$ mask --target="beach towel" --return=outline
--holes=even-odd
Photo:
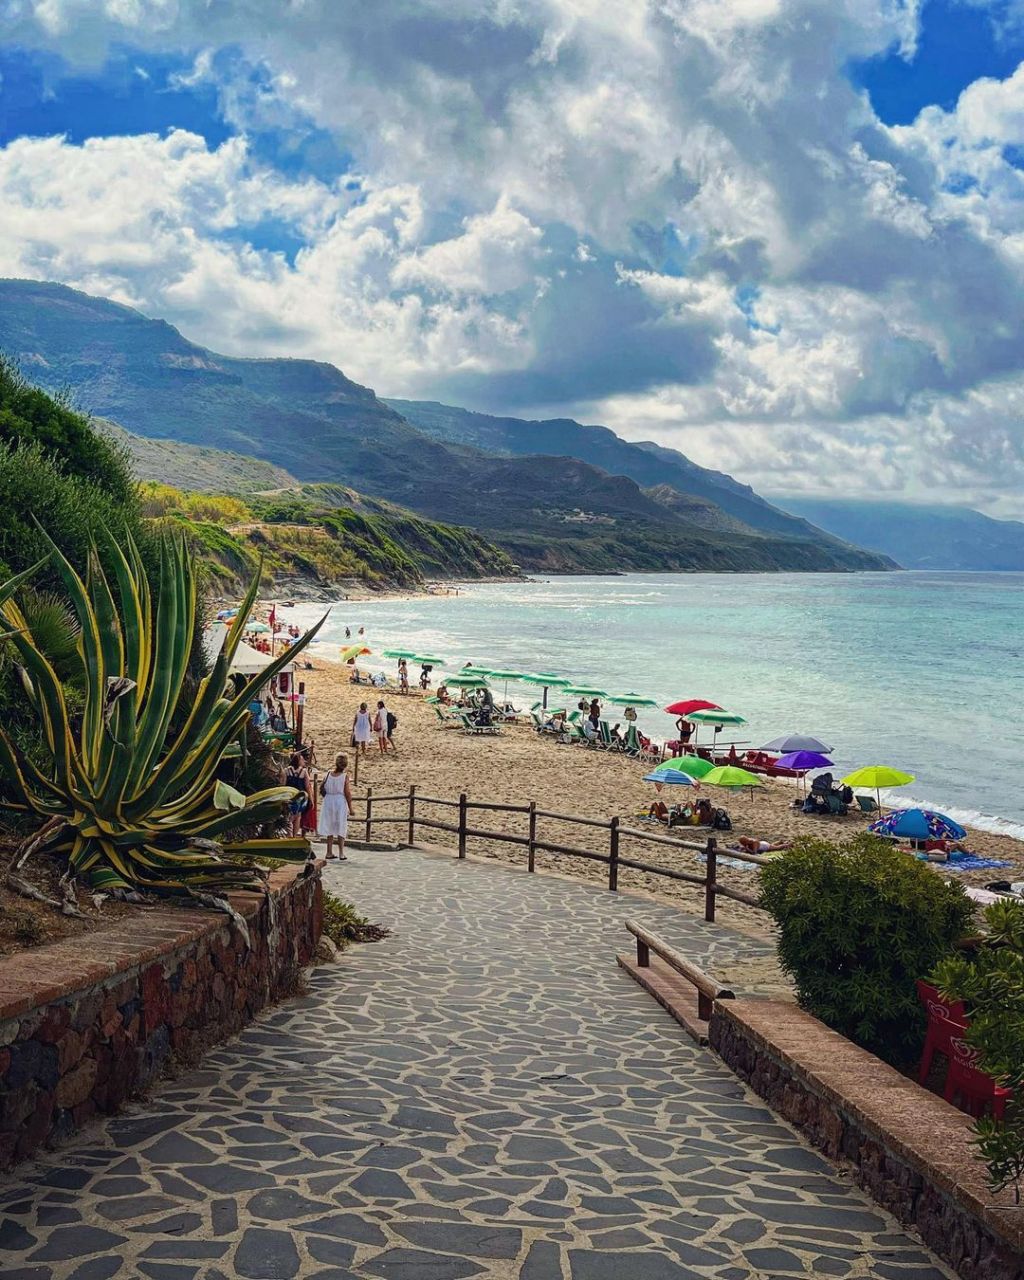
[[[969,871],[993,868],[1000,868],[1013,865],[1011,861],[983,857],[971,854],[957,854],[953,853],[947,863],[942,864],[945,869],[955,871]]]

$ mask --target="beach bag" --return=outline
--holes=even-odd
[[[398,723],[398,718],[396,714],[390,711],[387,714],[387,727],[389,735],[394,730]]]
[[[718,809],[715,813],[713,823],[713,829],[723,831],[732,831],[732,826],[731,820],[727,812],[722,809]]]

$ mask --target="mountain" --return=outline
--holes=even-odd
[[[677,451],[650,442],[634,443],[621,439],[605,426],[581,424],[571,419],[530,420],[489,415],[435,402],[388,399],[384,402],[403,415],[410,423],[439,441],[477,447],[498,454],[516,456],[541,453],[573,456],[611,473],[628,477],[644,488],[670,489],[712,503],[739,523],[733,527],[806,539],[834,540],[803,520],[769,504],[752,490],[726,474],[701,467]]]
[[[536,438],[537,452],[505,450],[499,455],[471,443],[438,440],[330,364],[305,360],[226,358],[190,342],[166,322],[147,319],[130,308],[53,284],[8,279],[0,282],[0,350],[15,358],[28,376],[48,389],[69,388],[82,408],[142,436],[250,455],[289,473],[301,484],[335,482],[451,525],[470,525],[508,551],[524,567],[554,571],[677,570],[844,570],[891,567],[886,559],[846,545],[775,509],[724,476],[712,487],[724,500],[679,487],[692,472],[694,486],[710,475],[677,454],[671,476],[655,456],[641,481],[562,449],[562,438]],[[666,498],[663,485],[720,506],[739,525],[709,527],[713,514],[702,506],[700,524]],[[634,449],[607,432],[606,449]],[[779,528],[762,528],[744,517],[744,510]]]
[[[977,571],[1024,571],[1024,523],[1010,520],[997,520],[966,507],[832,499],[796,498],[784,500],[786,506],[839,536],[897,558],[905,568]]]
[[[94,418],[93,425],[102,434],[127,451],[135,476],[142,481],[156,481],[188,490],[215,493],[247,494],[296,484],[295,478],[282,468],[245,455],[168,440],[155,440],[133,434],[106,420]]]

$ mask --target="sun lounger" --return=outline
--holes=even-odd
[[[659,750],[645,750],[641,744],[635,724],[629,724],[623,748],[627,754],[644,761],[655,762],[661,758]]]
[[[861,811],[869,814],[878,812],[878,805],[876,801],[873,797],[857,794],[855,797]]]
[[[461,731],[471,736],[499,736],[501,732],[497,725],[478,725],[471,718],[468,713],[463,713],[458,717]]]

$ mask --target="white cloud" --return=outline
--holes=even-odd
[[[288,179],[259,164],[238,139],[212,150],[190,135],[69,143],[19,140],[0,154],[0,268],[104,291],[171,319],[214,348],[320,356],[385,392],[475,397],[479,407],[588,412],[628,431],[681,442],[701,461],[720,455],[743,479],[887,489],[926,484],[929,473],[998,510],[1017,501],[1024,346],[1024,178],[1011,148],[1024,146],[1024,73],[968,86],[953,112],[928,107],[910,127],[885,129],[844,74],[848,61],[895,48],[912,57],[921,18],[921,0],[383,0],[370,5],[318,0],[18,0],[9,17],[9,37],[95,67],[113,44],[186,54],[191,68],[178,87],[215,85],[225,117],[244,134],[310,120],[356,158],[336,184]],[[291,260],[258,247],[271,221],[304,244]]]

